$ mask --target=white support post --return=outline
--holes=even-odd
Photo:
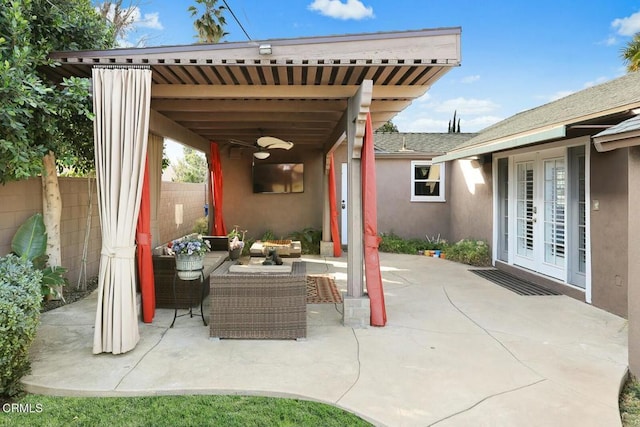
[[[364,296],[364,270],[363,266],[364,258],[363,224],[362,211],[362,187],[361,152],[365,130],[366,119],[372,99],[373,85],[372,80],[365,80],[355,95],[348,100],[348,117],[347,128],[348,148],[347,152],[348,164],[348,198],[347,202],[348,218],[348,243],[347,296],[358,298]]]

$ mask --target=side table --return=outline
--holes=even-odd
[[[204,316],[203,307],[203,302],[205,297],[204,274],[204,267],[197,270],[180,270],[176,268],[175,271],[173,281],[174,314],[173,320],[169,328],[173,328],[176,318],[188,315],[192,318],[194,314],[197,315],[199,314],[203,320],[204,326],[208,326]],[[200,304],[200,312],[193,312],[192,294],[192,290],[193,286],[189,286],[189,308],[187,313],[177,315],[178,307],[176,292],[176,280],[178,276],[178,271],[199,271],[200,273],[199,278],[191,280],[189,282],[193,282],[199,279],[201,291]]]

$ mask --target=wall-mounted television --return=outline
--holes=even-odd
[[[304,189],[303,181],[304,167],[303,163],[255,163],[253,166],[253,193],[302,193]]]

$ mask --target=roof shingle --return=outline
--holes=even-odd
[[[407,133],[401,132],[397,133],[377,132],[374,135],[374,144],[379,153],[405,153],[408,151],[413,151],[419,153],[427,153],[436,155],[445,153],[464,143],[478,134],[474,133]]]
[[[640,72],[634,72],[613,80],[583,90],[546,104],[517,114],[493,125],[483,130],[475,137],[458,146],[457,149],[462,149],[548,127],[576,122],[586,117],[611,110],[640,105]]]

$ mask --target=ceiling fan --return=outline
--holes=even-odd
[[[251,148],[256,150],[253,154],[254,157],[261,160],[268,158],[271,154],[266,150],[275,149],[283,149],[288,150],[292,148],[294,144],[291,142],[282,140],[282,139],[270,136],[264,136],[259,138],[258,138],[255,144],[237,140],[229,140],[230,143]]]

